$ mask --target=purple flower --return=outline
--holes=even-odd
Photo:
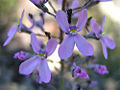
[[[110,72],[108,71],[106,66],[104,65],[94,64],[92,65],[93,64],[89,65],[89,68],[94,69],[95,72],[102,75],[107,74]]]
[[[101,26],[98,25],[95,19],[91,19],[90,24],[90,25],[92,29],[91,33],[95,34],[95,35],[100,41],[102,45],[103,51],[103,53],[106,60],[108,57],[107,48],[114,49],[116,46],[114,41],[107,36],[105,35],[103,35],[103,30],[105,21],[105,17],[104,16],[103,21]]]
[[[106,67],[105,65],[96,65],[95,70],[96,73],[104,75],[104,74],[108,74],[109,72]]]
[[[74,48],[75,42],[76,44],[76,45],[81,53],[87,56],[90,56],[94,54],[94,50],[92,46],[82,35],[78,34],[79,31],[83,29],[86,23],[87,19],[87,11],[88,10],[84,9],[79,16],[78,21],[76,25],[77,26],[73,26],[69,24],[68,25],[67,17],[66,13],[63,11],[58,11],[56,14],[56,19],[61,28],[67,35],[61,44],[58,52],[61,59],[63,59],[67,58],[71,56]]]
[[[33,50],[37,55],[35,55],[29,59],[23,62],[19,67],[19,73],[23,74],[24,75],[28,75],[32,73],[34,69],[35,71],[37,67],[39,69],[37,70],[39,74],[39,78],[37,77],[38,82],[40,83],[45,82],[43,83],[48,83],[50,81],[51,77],[51,73],[50,71],[46,60],[47,56],[49,56],[55,51],[57,44],[57,43],[56,39],[53,38],[48,41],[46,47],[46,49],[42,48],[41,45],[43,45],[39,43],[35,35],[32,33],[31,36],[31,43]]]
[[[89,81],[89,77],[85,70],[82,69],[78,66],[74,66],[73,74],[74,73],[73,75],[76,77],[83,78],[84,79],[88,79]]]
[[[15,53],[14,58],[17,59],[24,60],[31,57],[33,55],[29,53],[24,51],[20,51],[20,52]]]
[[[10,42],[13,38],[17,31],[20,31],[22,27],[22,22],[25,10],[24,9],[21,15],[21,19],[20,17],[18,27],[15,26],[11,27],[7,34],[8,38],[7,39],[4,43],[3,46],[6,46],[9,42],[10,44]]]

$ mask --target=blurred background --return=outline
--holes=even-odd
[[[30,46],[30,35],[29,35],[25,33],[17,33],[11,42],[5,47],[2,46],[4,42],[7,38],[7,33],[10,27],[17,24],[23,9],[25,9],[25,15],[23,21],[23,22],[26,26],[30,26],[31,24],[28,19],[28,13],[32,13],[38,20],[39,12],[42,10],[40,10],[36,7],[28,0],[0,0],[0,90],[58,90],[59,86],[59,82],[60,60],[57,54],[57,50],[52,56],[48,58],[54,61],[50,62],[49,61],[49,65],[52,73],[52,79],[50,83],[50,84],[41,84],[36,83],[34,77],[33,78],[29,78],[19,74],[18,70],[19,66],[22,61],[14,59],[13,58],[14,53],[15,53],[21,50],[28,51],[32,51],[31,47]],[[103,17],[105,14],[106,18],[104,29],[105,34],[107,35],[114,40],[116,44],[116,48],[113,50],[108,49],[108,60],[105,60],[103,55],[102,53],[102,49],[101,45],[98,41],[94,40],[90,40],[92,44],[95,48],[96,54],[97,52],[96,59],[97,63],[104,64],[106,65],[110,73],[107,75],[97,75],[91,76],[92,79],[98,81],[98,84],[93,87],[85,88],[82,90],[120,90],[120,44],[119,46],[120,38],[120,0],[114,0],[111,2],[102,2],[97,5],[93,6],[93,7],[88,9],[89,16],[93,16],[97,21],[100,25]],[[52,33],[52,35],[58,36],[59,34],[59,29],[57,24],[54,18],[49,15],[45,15],[45,23],[44,27],[46,31],[48,31]],[[64,81],[65,85],[65,87],[64,85],[65,90],[73,90],[74,86],[80,80],[73,79],[70,72],[70,68],[66,64],[65,66]],[[58,4],[56,0],[51,0],[51,1],[58,11],[61,7]],[[38,28],[34,28],[37,32]]]

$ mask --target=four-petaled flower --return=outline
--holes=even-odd
[[[94,50],[92,46],[82,35],[78,34],[79,31],[83,29],[87,21],[87,9],[84,9],[79,16],[78,21],[76,25],[77,26],[73,26],[69,24],[68,25],[67,17],[66,13],[63,11],[62,10],[57,12],[56,15],[56,19],[61,28],[67,35],[64,39],[59,48],[59,51],[58,52],[61,59],[63,59],[67,58],[71,56],[74,48],[75,42],[76,44],[76,45],[81,53],[85,55],[86,56],[92,56],[94,54]]]
[[[4,43],[3,46],[6,46],[9,42],[10,44],[10,42],[13,38],[17,31],[20,31],[22,27],[22,22],[25,10],[24,9],[21,15],[21,19],[20,17],[18,26],[15,26],[11,27],[7,34],[8,38],[7,39]]]
[[[50,71],[46,60],[47,56],[49,56],[55,51],[57,44],[57,43],[56,39],[53,38],[48,41],[46,47],[46,49],[45,49],[42,47],[41,46],[36,37],[32,32],[31,37],[31,43],[33,50],[37,55],[35,55],[29,59],[23,62],[19,67],[19,73],[25,75],[30,75],[33,71],[34,69],[35,71],[38,66],[38,70],[37,70],[39,74],[39,77],[38,82],[40,83],[45,82],[43,83],[48,83],[50,81],[51,77],[51,73]]]
[[[105,17],[104,15],[103,21],[101,26],[98,25],[95,19],[91,19],[90,24],[90,25],[92,29],[93,30],[89,33],[94,34],[95,34],[95,35],[100,41],[102,45],[103,51],[103,53],[106,60],[108,58],[107,47],[111,49],[114,49],[116,46],[114,41],[107,36],[105,35],[103,35],[103,30],[105,21]]]

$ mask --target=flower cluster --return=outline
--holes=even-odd
[[[115,42],[107,36],[103,34],[103,30],[105,21],[105,17],[103,17],[103,21],[101,25],[98,25],[98,24],[94,18],[89,19],[88,21],[88,13],[86,8],[94,4],[92,3],[97,1],[101,2],[106,1],[111,1],[109,0],[86,0],[86,3],[82,6],[81,6],[79,1],[77,0],[73,0],[71,6],[66,6],[68,5],[64,4],[63,0],[58,0],[59,4],[61,5],[67,5],[62,8],[64,9],[56,11],[54,7],[52,5],[50,1],[46,0],[30,0],[33,4],[43,11],[41,14],[41,19],[37,21],[35,19],[33,15],[31,14],[28,15],[28,18],[32,25],[31,27],[26,27],[22,22],[25,11],[24,9],[22,13],[20,20],[19,18],[19,23],[17,26],[13,26],[8,32],[8,37],[6,41],[4,42],[3,46],[6,46],[12,39],[16,33],[17,32],[24,32],[30,34],[31,38],[31,46],[33,50],[33,53],[25,52],[27,51],[22,51],[15,53],[14,58],[16,59],[25,60],[20,64],[19,69],[19,73],[24,75],[27,76],[31,75],[35,70],[36,74],[37,72],[36,81],[40,83],[44,82],[45,83],[49,83],[51,79],[51,74],[47,61],[47,57],[51,55],[55,50],[57,46],[58,42],[57,43],[58,39],[59,39],[60,43],[60,45],[58,51],[59,56],[61,59],[66,59],[70,57],[73,57],[72,52],[73,54],[74,46],[76,45],[80,53],[87,57],[84,61],[85,63],[86,61],[89,68],[89,69],[93,69],[96,73],[103,75],[104,74],[108,74],[109,72],[106,67],[105,65],[93,64],[89,64],[88,62],[90,58],[94,56],[94,48],[91,43],[87,41],[85,36],[79,33],[80,31],[84,29],[88,22],[90,23],[91,31],[88,32],[88,36],[91,36],[95,38],[93,39],[99,40],[102,46],[103,52],[105,59],[109,58],[108,57],[107,48],[114,49],[115,47]],[[58,24],[60,28],[61,36],[56,40],[56,39],[52,37],[50,33],[45,31],[43,27],[44,23],[44,14],[48,14],[54,17]],[[90,87],[98,83],[94,81],[89,80],[91,79],[89,75],[87,74],[86,65],[84,68],[83,65],[85,64],[81,63],[82,65],[76,65],[75,61],[74,61],[72,72],[73,77],[77,77],[81,79],[81,78],[91,82],[89,82]],[[45,35],[38,34],[40,35],[33,33],[32,29],[36,26],[39,27],[44,33],[48,39],[46,46],[45,44],[44,46],[43,41],[38,41],[37,36],[36,38],[37,35],[41,37]],[[50,5],[53,9],[55,13],[56,14],[54,14],[48,11],[50,10],[45,6],[45,3],[49,3]],[[77,17],[77,21],[75,25],[70,23],[72,23],[75,21],[72,21],[72,17]],[[82,12],[75,13],[73,13],[80,9],[81,11]],[[71,11],[72,12],[68,13],[67,13],[70,9]],[[64,37],[65,34],[65,39]]]

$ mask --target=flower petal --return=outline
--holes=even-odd
[[[78,29],[77,31],[79,31],[83,29],[87,21],[88,13],[87,14],[87,9],[83,9],[79,16],[76,26]]]
[[[82,35],[78,34],[77,34],[74,38],[76,45],[79,50],[82,54],[86,56],[90,56],[94,55],[94,48],[93,47]]]
[[[98,32],[99,26],[96,21],[96,20],[92,18],[90,21],[90,26],[92,30],[92,32],[94,32],[97,38],[98,36]]]
[[[47,56],[50,56],[55,50],[57,46],[57,42],[56,39],[53,38],[51,39],[47,42],[46,48]]]
[[[72,5],[68,8],[74,9],[72,8],[76,8],[80,6],[80,2],[77,0],[73,0]]]
[[[62,1],[64,0],[58,0],[58,4],[62,6]]]
[[[67,15],[64,11],[60,10],[56,13],[56,21],[57,21],[61,28],[64,32],[68,32],[69,28],[69,25],[67,19]]]
[[[15,27],[11,27],[7,34],[8,37],[6,41],[4,42],[3,46],[6,46],[13,38],[17,31],[17,28]]]
[[[24,15],[25,10],[23,10],[21,16],[21,18],[19,20],[19,24],[18,31],[20,31],[22,27],[22,22]]]
[[[103,39],[102,37],[100,40],[100,41],[102,45],[103,53],[106,60],[108,57],[107,48]]]
[[[116,47],[114,40],[110,39],[108,36],[104,36],[103,38],[105,43],[108,48],[113,49]]]
[[[101,27],[100,31],[101,29],[101,32],[103,32],[105,20],[105,16],[104,15]]]
[[[19,69],[19,73],[24,75],[28,75],[32,73],[33,71],[34,70],[35,70],[38,65],[40,61],[40,60],[39,56],[33,56],[33,57],[25,61],[21,64],[20,63]]]
[[[34,52],[38,54],[40,50],[39,42],[38,41],[34,33],[31,33],[31,44]]]
[[[39,83],[45,82],[43,83],[49,83],[49,82],[51,79],[51,73],[47,63],[46,59],[40,61],[42,62],[39,64],[39,78],[40,76]]]
[[[74,41],[74,37],[69,35],[67,35],[64,39],[59,48],[59,51],[58,52],[61,59],[65,59],[71,56],[73,52],[75,42]]]

